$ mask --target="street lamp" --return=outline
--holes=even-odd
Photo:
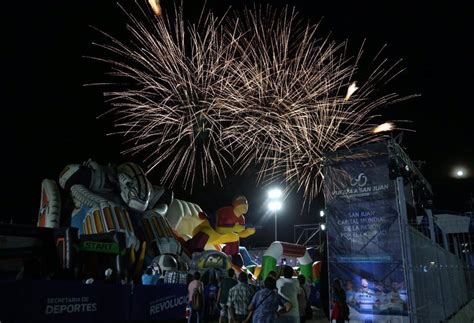
[[[275,224],[275,241],[277,241],[277,211],[281,209],[283,205],[282,206],[282,202],[278,199],[282,196],[282,190],[278,188],[274,188],[268,191],[268,196],[270,200],[268,204],[268,209],[273,212],[274,212]]]
[[[451,175],[453,177],[458,178],[460,179],[465,178],[469,176],[469,171],[465,167],[459,166],[457,167],[456,167],[452,170]]]
[[[282,195],[282,193],[281,189],[278,188],[274,188],[268,191],[268,197],[273,200],[275,199],[279,199]]]

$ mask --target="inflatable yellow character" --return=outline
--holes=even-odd
[[[220,208],[217,212],[217,219],[215,231],[229,237],[228,241],[225,241],[226,245],[223,249],[223,252],[233,257],[233,263],[240,262],[234,258],[239,258],[239,244],[240,238],[245,238],[255,233],[255,228],[245,228],[245,219],[244,214],[246,214],[248,210],[248,202],[245,196],[239,196],[233,199],[232,206]]]
[[[198,216],[201,221],[193,230],[192,235],[192,239],[188,241],[188,248],[192,251],[203,250],[205,246],[211,248],[217,245],[224,244],[231,241],[236,241],[235,235],[231,233],[225,234],[227,233],[222,234],[222,233],[216,231],[210,224],[206,214],[203,212],[199,212]]]
[[[200,223],[194,227],[192,234],[192,238],[185,243],[190,251],[197,251],[202,250],[206,247],[212,247],[218,245],[225,244],[222,251],[231,256],[234,264],[241,266],[242,261],[239,252],[239,244],[240,238],[245,238],[255,233],[255,228],[245,228],[245,219],[244,215],[248,210],[248,204],[247,199],[243,196],[238,196],[233,201],[231,206],[220,208],[217,212],[217,222],[214,230],[210,224],[204,212],[199,212],[199,217]]]

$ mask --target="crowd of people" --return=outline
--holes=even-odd
[[[360,280],[359,288],[355,290],[353,280],[346,280],[345,290],[347,295],[347,301],[349,305],[356,307],[361,310],[380,311],[388,309],[393,311],[397,310],[402,311],[406,305],[407,295],[403,280],[399,281],[393,281],[386,285],[381,281],[369,282],[368,278],[362,277]],[[374,286],[371,289],[370,285]]]
[[[335,320],[337,323],[348,321],[350,312],[349,305],[361,312],[366,311],[372,313],[379,313],[385,311],[389,311],[397,313],[401,312],[405,310],[407,297],[404,285],[404,281],[392,281],[388,287],[382,281],[376,281],[369,284],[369,280],[361,276],[358,290],[354,288],[354,284],[352,280],[346,280],[345,289],[343,287],[343,282],[339,279],[334,279],[332,294],[332,303],[331,320]],[[371,284],[374,288],[369,288]]]
[[[200,273],[196,272],[189,280],[188,285],[189,315],[188,322],[209,322],[218,319],[219,323],[227,322],[232,323],[252,322],[256,323],[285,322],[305,323],[311,309],[309,305],[310,287],[306,283],[305,277],[301,275],[297,279],[293,279],[293,267],[285,266],[282,271],[283,277],[279,278],[278,274],[274,271],[270,272],[262,285],[252,279],[252,275],[242,272],[236,277],[233,269],[229,269],[226,277],[222,279],[217,283],[212,279],[207,279],[207,293],[205,293],[203,280]],[[196,299],[202,295],[202,301]]]

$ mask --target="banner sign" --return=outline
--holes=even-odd
[[[88,285],[76,282],[54,281],[46,281],[40,281],[16,282],[16,290],[8,294],[2,292],[1,302],[10,299],[20,305],[21,310],[15,312],[15,322],[45,321],[50,322],[69,322],[118,321],[129,317],[129,310],[130,286],[122,285],[112,285],[100,283]]]
[[[185,318],[186,308],[188,303],[187,286],[183,284],[162,284],[158,286],[147,286],[139,285],[135,286],[133,293],[132,306],[132,320],[167,320]]]
[[[401,322],[408,321],[407,304],[407,296],[401,248],[399,215],[397,209],[394,183],[389,177],[389,159],[388,150],[385,144],[375,144],[341,154],[329,160],[325,170],[325,191],[327,222],[329,277],[330,283],[339,278],[345,291],[350,311],[350,321],[375,322],[382,322],[396,319]]]
[[[99,282],[89,285],[76,282],[56,281],[47,280],[43,281],[0,281],[0,320],[11,322],[28,322],[35,321],[58,322],[104,322],[138,320],[173,320],[185,318],[188,301],[187,286],[183,284],[162,284],[155,286],[149,286],[137,285],[133,287],[133,293],[131,285],[106,284]]]

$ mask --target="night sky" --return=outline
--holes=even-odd
[[[106,135],[113,130],[111,118],[96,118],[107,109],[100,87],[83,87],[84,84],[104,81],[107,67],[83,57],[97,53],[91,43],[100,40],[100,35],[89,26],[93,26],[119,37],[124,33],[125,18],[114,1],[104,0],[14,2],[15,9],[3,10],[2,47],[3,76],[2,135],[3,176],[1,221],[13,221],[17,223],[32,223],[36,221],[40,197],[40,185],[43,178],[57,179],[60,171],[67,163],[79,163],[91,157],[102,163],[128,161],[141,162],[132,156],[120,156],[121,138]],[[321,23],[321,37],[331,31],[333,39],[342,41],[348,38],[351,44],[358,45],[367,37],[366,53],[374,55],[384,44],[388,45],[385,56],[394,60],[402,58],[407,69],[390,85],[402,95],[421,94],[419,98],[400,103],[382,112],[386,119],[412,120],[407,126],[417,132],[405,132],[402,143],[413,160],[425,161],[421,169],[433,187],[435,208],[466,212],[470,208],[466,201],[474,191],[474,179],[454,179],[449,177],[452,166],[463,165],[474,174],[474,155],[472,118],[473,36],[473,28],[467,2],[432,2],[425,6],[403,1],[380,1],[373,6],[360,1],[278,1],[272,0],[272,6],[294,5],[304,19]],[[265,190],[256,187],[250,172],[243,176],[231,176],[222,188],[211,186],[199,189],[191,195],[175,187],[176,197],[197,202],[210,212],[229,203],[232,196],[242,193],[250,200],[249,222],[264,226],[265,236],[273,236],[273,218],[263,218]],[[279,221],[280,238],[292,240],[294,223],[314,223],[319,211],[317,203],[310,213],[299,214],[301,199],[294,193],[288,199]],[[237,8],[257,1],[221,1],[207,1],[208,7],[221,14],[230,3]],[[184,1],[185,13],[194,16],[198,15],[204,1]],[[172,1],[161,0],[165,13]],[[151,173],[150,181],[158,183],[159,174]],[[257,239],[250,239],[249,243],[258,245]]]

